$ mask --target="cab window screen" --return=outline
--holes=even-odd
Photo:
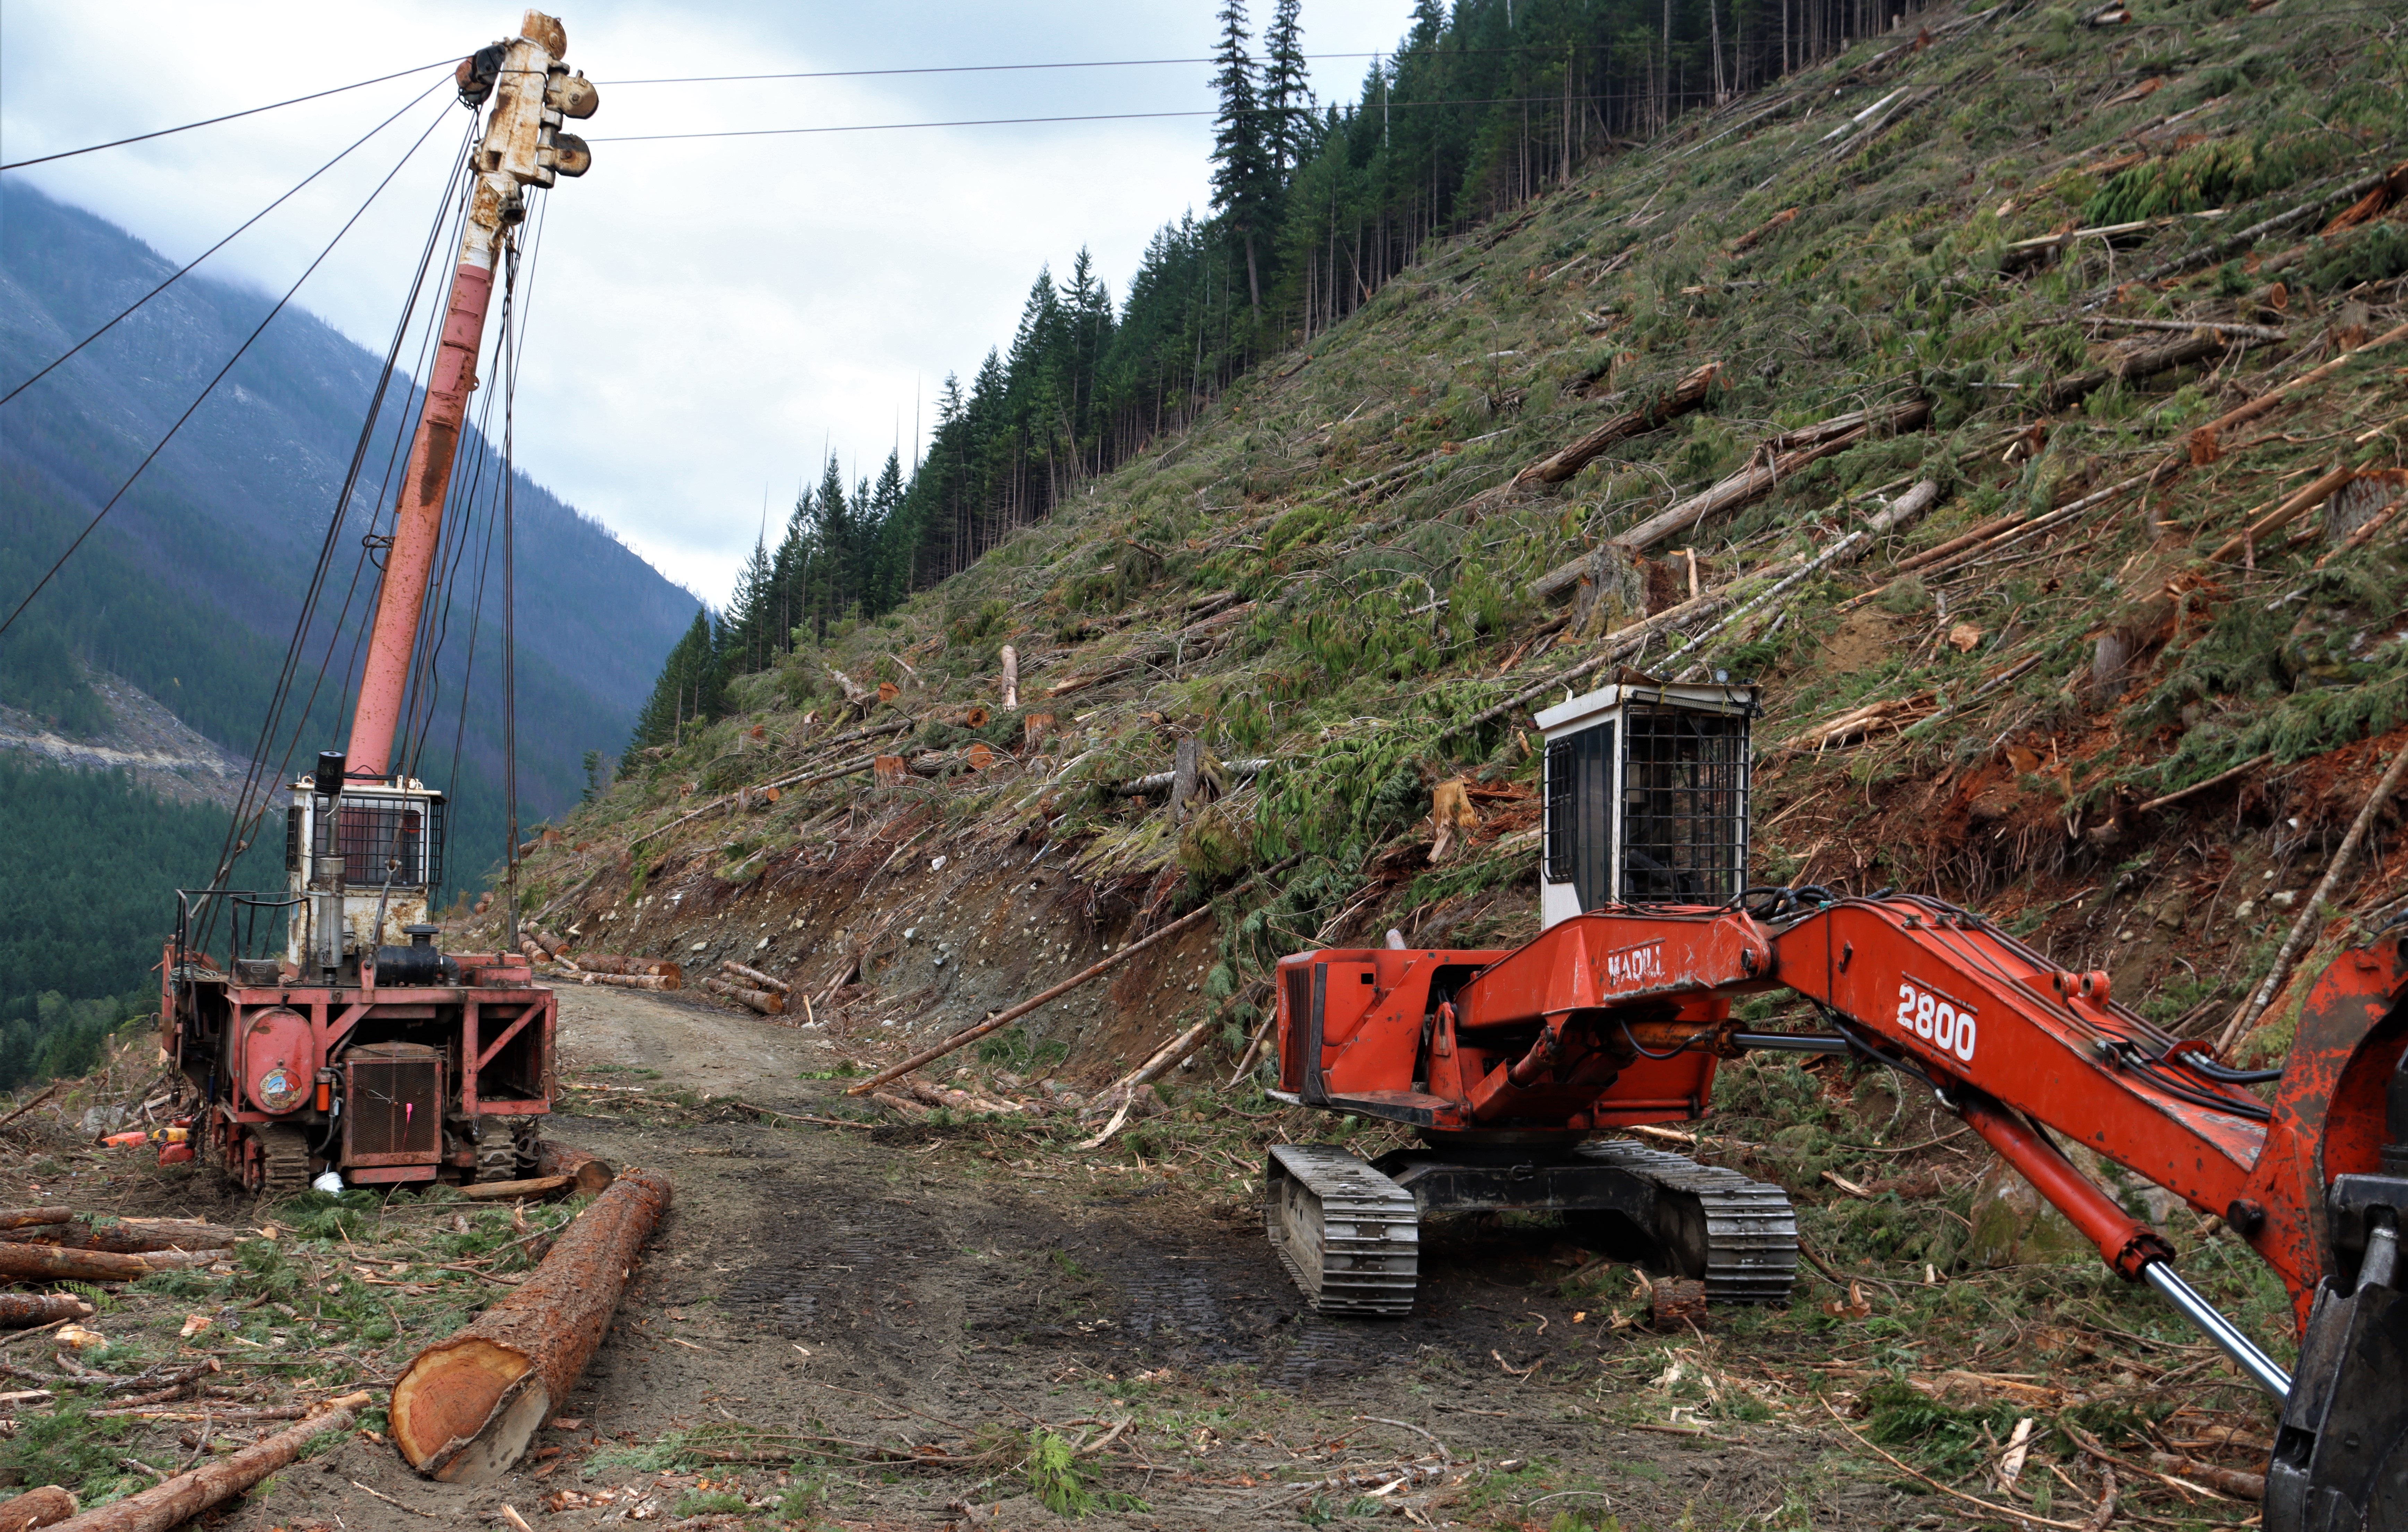
[[[1749,784],[1747,718],[1633,707],[1627,710],[1622,835],[1622,895],[1627,903],[1722,904],[1736,896],[1743,888]]]

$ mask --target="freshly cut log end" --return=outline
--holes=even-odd
[[[615,1180],[615,1172],[608,1163],[587,1152],[550,1140],[541,1140],[538,1146],[538,1169],[539,1177],[567,1176],[571,1180],[572,1195],[597,1196],[609,1189]]]
[[[1704,1281],[1680,1278],[1663,1278],[1653,1282],[1650,1304],[1652,1324],[1657,1329],[1676,1329],[1691,1324],[1703,1324],[1707,1315],[1707,1296]]]
[[[394,1439],[418,1471],[443,1482],[488,1482],[502,1477],[527,1449],[552,1402],[531,1356],[520,1350],[471,1335],[440,1343],[421,1353],[392,1395],[391,1414]]]
[[[62,1486],[49,1485],[28,1491],[0,1504],[0,1532],[30,1532],[34,1529],[54,1525],[77,1514],[79,1508],[76,1496]]]
[[[621,1177],[560,1237],[537,1272],[466,1329],[419,1353],[393,1389],[389,1409],[392,1438],[407,1462],[426,1477],[446,1482],[494,1482],[523,1456],[552,1404],[566,1397],[607,1329],[641,1246],[670,1202],[670,1181],[658,1172],[635,1171]]]
[[[74,1294],[0,1294],[0,1328],[23,1328],[90,1317],[95,1310],[93,1305]],[[0,1532],[6,1532],[8,1524],[0,1516]]]

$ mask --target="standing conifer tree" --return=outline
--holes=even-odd
[[[1271,174],[1266,127],[1242,0],[1226,0],[1218,16],[1223,31],[1215,56],[1216,71],[1213,82],[1221,102],[1214,124],[1213,169],[1213,206],[1228,215],[1231,227],[1239,235],[1246,261],[1251,308],[1260,313],[1260,281],[1255,237],[1258,225],[1265,224]]]
[[[1314,105],[1301,46],[1300,0],[1277,0],[1273,19],[1264,36],[1266,54],[1263,69],[1262,93],[1270,170],[1274,183],[1284,187],[1289,172],[1302,162],[1306,143],[1312,134],[1312,116]]]

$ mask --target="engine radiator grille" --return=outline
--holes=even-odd
[[[367,1045],[352,1050],[345,1060],[344,1124],[345,1164],[365,1166],[430,1164],[440,1161],[445,1059],[441,1051],[425,1045],[395,1042]]]

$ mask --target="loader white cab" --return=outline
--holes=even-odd
[[[1541,926],[1612,904],[1722,904],[1745,887],[1751,767],[1749,723],[1758,709],[1754,687],[1727,684],[1622,683],[1608,686],[1536,713],[1545,738]]]

